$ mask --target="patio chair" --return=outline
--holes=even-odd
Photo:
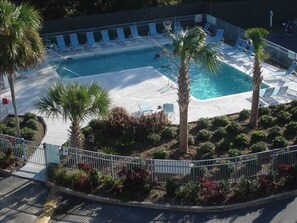
[[[181,22],[174,22],[174,29],[175,33],[178,33],[183,31],[183,29],[181,25]]]
[[[71,45],[73,50],[82,50],[85,48],[79,43],[78,39],[77,34],[70,34],[70,39]]]
[[[57,44],[58,46],[58,50],[62,51],[61,52],[65,51],[69,51],[71,50],[70,47],[68,47],[65,43],[65,41],[63,35],[59,35],[57,36],[56,37]]]
[[[93,32],[87,32],[86,35],[87,41],[87,45],[91,48],[98,48],[99,46],[99,45],[95,40]]]
[[[225,53],[229,55],[234,53],[238,50],[240,46],[242,41],[243,41],[242,38],[237,38],[237,39],[232,48],[228,48],[224,50],[224,54]]]
[[[140,113],[141,115],[150,114],[154,111],[153,110],[150,104],[139,104]]]
[[[172,22],[169,20],[167,20],[163,22],[164,30],[165,33],[171,33],[172,31]]]
[[[174,109],[174,105],[171,103],[166,103],[164,104],[163,105],[163,110],[165,114],[170,118],[168,119],[172,119],[176,118],[174,116],[175,112]]]
[[[217,29],[216,33],[214,37],[211,37],[210,42],[216,44],[218,44],[224,41],[224,36],[223,38],[224,30],[225,29]]]
[[[155,39],[157,38],[161,38],[163,37],[162,34],[158,33],[156,29],[156,24],[154,23],[149,23],[149,36]]]
[[[108,46],[115,46],[116,44],[117,43],[111,42],[108,31],[106,30],[101,30],[102,41],[103,45]]]
[[[290,75],[294,73],[297,74],[297,72],[295,70],[297,66],[297,61],[292,61],[292,62],[287,70],[279,70],[272,73],[271,74],[275,76],[286,76]]]
[[[143,40],[143,37],[139,35],[138,30],[136,25],[131,25],[133,26],[130,26],[131,35],[130,37],[135,41],[139,40]]]
[[[202,28],[207,35],[210,35],[210,33],[209,29],[211,24],[207,22],[207,24],[206,22],[203,28]]]
[[[117,40],[118,40],[120,44],[127,44],[132,42],[128,40],[125,36],[123,28],[119,27],[121,28],[116,28],[117,36]]]

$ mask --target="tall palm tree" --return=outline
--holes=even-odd
[[[47,90],[47,96],[40,98],[40,100],[36,105],[40,112],[44,113],[48,116],[52,115],[57,117],[61,116],[65,121],[69,119],[71,123],[69,136],[70,146],[76,148],[82,148],[83,144],[82,131],[81,133],[80,123],[93,116],[103,116],[107,114],[109,106],[111,102],[108,91],[104,90],[101,86],[94,82],[88,85],[83,85],[78,83],[70,82],[66,84],[56,81],[49,86]]]
[[[245,31],[245,36],[251,40],[255,51],[255,57],[253,67],[253,89],[252,98],[251,113],[250,117],[249,124],[252,128],[256,127],[258,122],[258,117],[259,97],[260,87],[263,80],[262,71],[261,61],[262,61],[268,57],[264,49],[265,44],[264,39],[265,36],[269,34],[269,33],[266,29],[262,28],[250,28]]]
[[[188,72],[189,68],[189,63],[193,61],[194,62],[199,64],[208,71],[213,72],[217,69],[219,64],[218,55],[214,48],[214,45],[210,44],[206,44],[206,35],[202,28],[198,27],[193,28],[177,34],[169,34],[173,41],[173,55],[178,56],[179,60],[177,63],[173,57],[172,58],[178,68],[178,100],[180,116],[179,133],[179,149],[181,153],[188,153],[188,107],[190,100],[190,81]]]
[[[3,75],[8,75],[8,79],[11,93],[12,101],[16,123],[16,127],[17,135],[20,136],[20,130],[14,88],[14,75],[17,70],[26,70],[31,67],[38,65],[43,60],[45,49],[39,34],[42,20],[39,12],[27,4],[16,5],[6,0],[1,0],[0,4],[0,73]]]

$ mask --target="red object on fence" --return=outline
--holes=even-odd
[[[2,98],[2,102],[5,106],[5,104],[9,104],[10,103],[10,99],[8,97],[4,97]]]

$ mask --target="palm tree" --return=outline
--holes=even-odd
[[[264,37],[270,33],[265,29],[263,28],[250,28],[245,31],[245,36],[251,40],[255,51],[255,57],[253,67],[253,89],[252,98],[251,113],[250,117],[249,124],[252,128],[256,127],[258,122],[258,117],[259,97],[260,87],[263,80],[262,72],[261,67],[261,61],[262,61],[267,58],[268,55],[265,53],[264,46],[265,46]]]
[[[178,100],[180,116],[179,133],[179,141],[180,147],[179,149],[181,153],[188,153],[188,107],[190,100],[190,81],[188,72],[189,68],[189,63],[193,61],[194,62],[199,64],[208,71],[213,72],[218,68],[219,62],[218,58],[218,54],[215,50],[213,44],[206,44],[206,35],[202,28],[198,27],[193,27],[195,28],[176,34],[169,34],[173,41],[173,55],[179,56],[179,62],[176,62],[173,57],[170,58],[174,61],[178,68]]]
[[[22,4],[18,6],[6,0],[0,0],[0,62],[0,73],[3,75],[8,75],[8,79],[11,93],[12,101],[16,123],[16,128],[17,136],[20,136],[20,130],[14,88],[14,75],[17,70],[26,70],[31,67],[38,65],[43,60],[45,49],[39,34],[42,20],[39,12],[27,4]]]
[[[47,90],[47,96],[40,98],[40,101],[36,105],[40,112],[44,113],[48,116],[52,115],[57,117],[61,116],[66,121],[68,118],[71,122],[69,138],[70,146],[76,148],[82,148],[83,144],[82,131],[81,133],[80,123],[84,121],[93,116],[103,116],[107,114],[109,106],[111,102],[108,91],[105,90],[96,83],[94,82],[88,85],[83,85],[78,83],[70,82],[66,84],[56,81],[49,86]]]

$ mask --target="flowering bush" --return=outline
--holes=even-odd
[[[200,201],[204,204],[208,205],[221,204],[226,200],[226,197],[227,193],[224,187],[217,181],[204,178],[203,178],[199,180],[200,186],[200,190],[199,195]]]

